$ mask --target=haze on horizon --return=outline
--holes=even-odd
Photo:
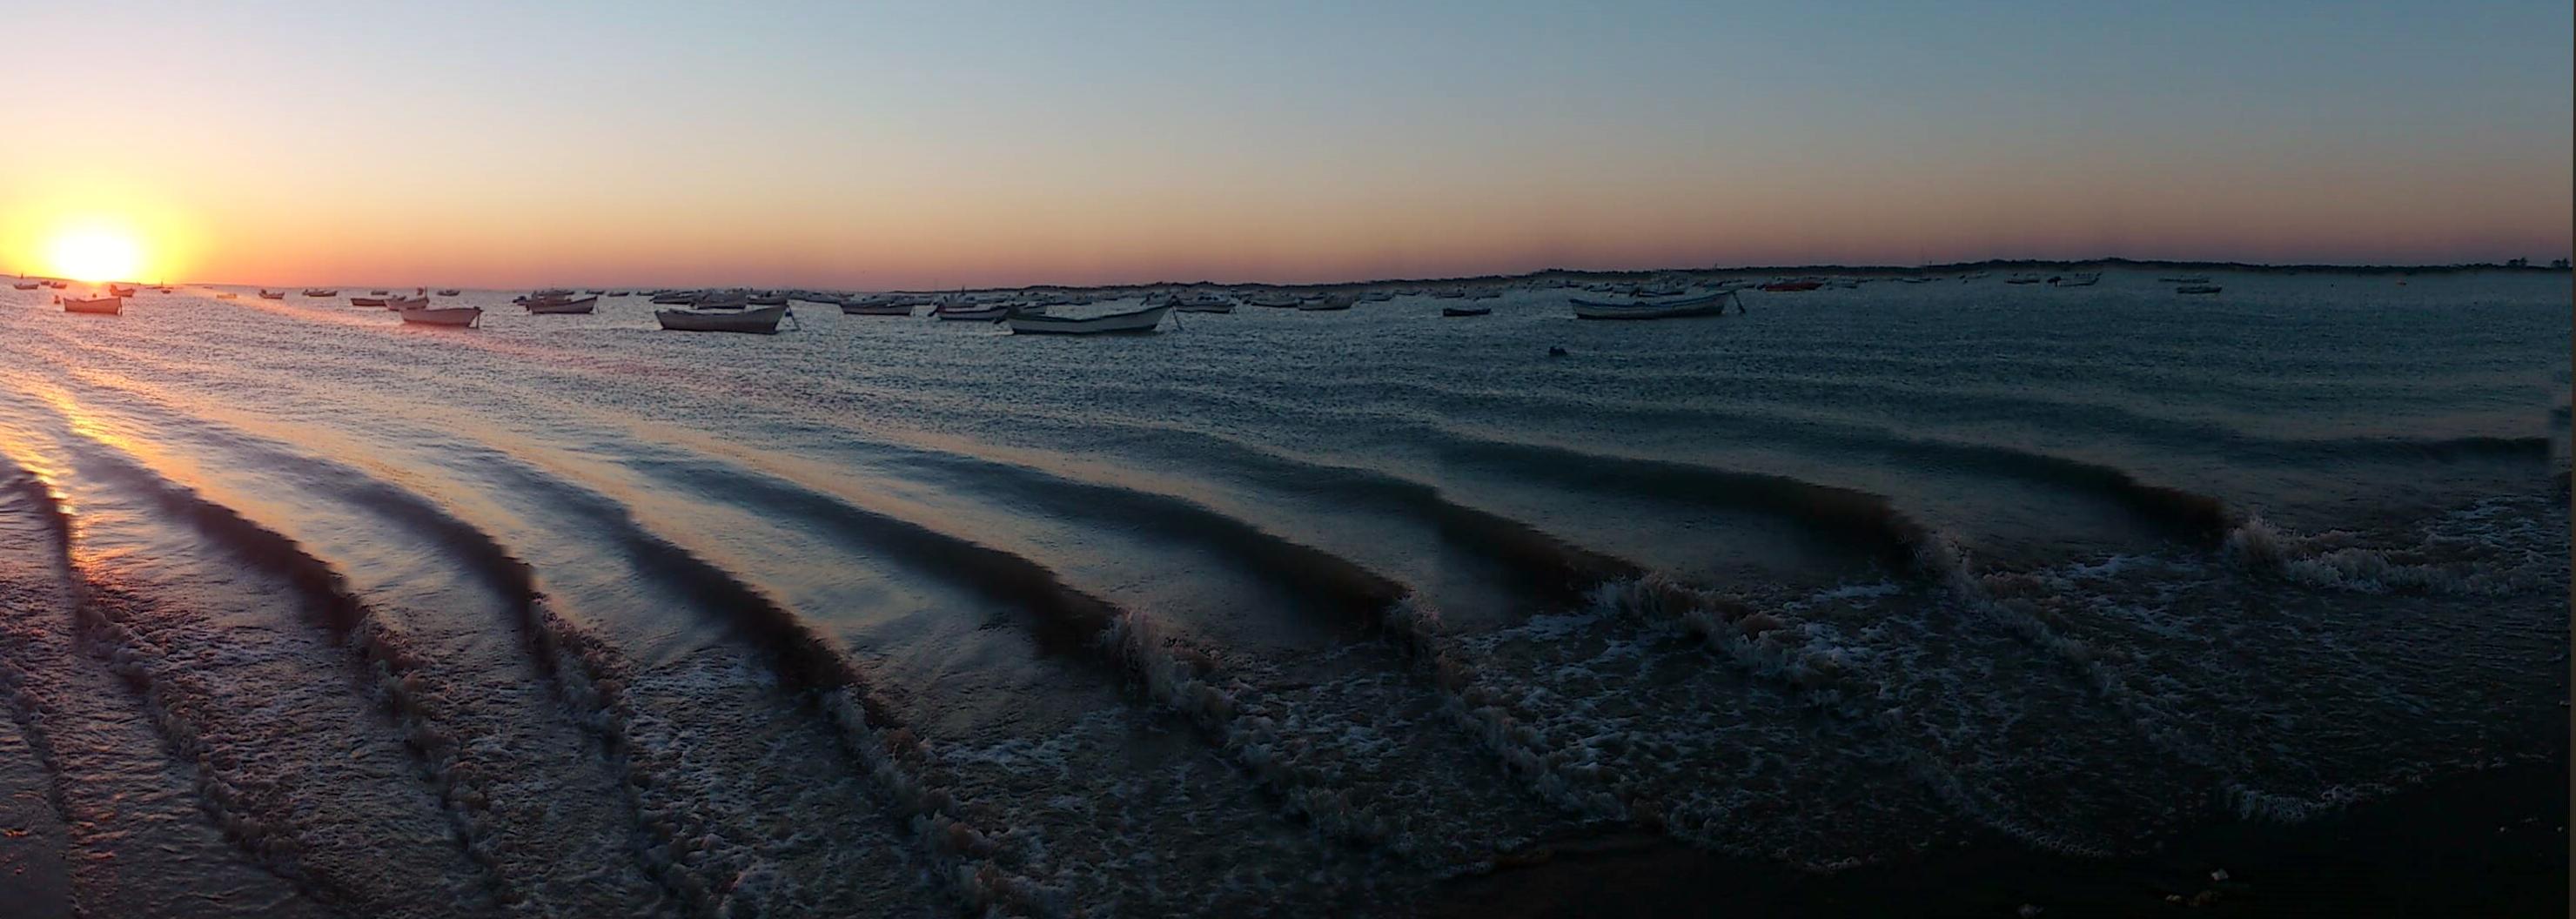
[[[872,289],[1201,279],[1296,282],[1598,268],[2120,257],[2276,262],[2441,263],[2563,258],[2570,251],[2574,20],[2567,2],[2054,4],[1635,3],[1580,10],[1549,3],[1371,4],[774,4],[752,11],[685,4],[465,2],[418,8],[280,0],[212,8],[104,1],[18,10],[0,168],[0,270],[43,273],[48,245],[70,232],[124,234],[141,241],[143,280],[457,286],[765,284]]]

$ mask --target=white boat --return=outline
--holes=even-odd
[[[1342,292],[1327,295],[1315,300],[1300,303],[1298,307],[1301,311],[1336,311],[1352,309],[1358,298],[1352,293]]]
[[[963,306],[944,304],[933,310],[933,316],[940,320],[963,321],[992,321],[1001,320],[1015,311],[1010,304],[969,305]]]
[[[1679,300],[1645,301],[1618,303],[1569,298],[1577,319],[1636,320],[1720,315],[1731,301],[1741,313],[1743,308],[1737,294],[1731,290]]]
[[[422,306],[398,310],[398,315],[403,323],[455,327],[471,327],[476,325],[482,312],[481,308],[473,306],[436,308]]]
[[[534,315],[587,314],[594,312],[599,296],[585,296],[576,298],[527,299],[522,304],[527,312]]]
[[[1235,307],[1233,302],[1221,296],[1201,294],[1186,298],[1174,298],[1170,301],[1176,311],[1187,313],[1232,313]]]
[[[425,296],[416,296],[410,297],[395,296],[384,299],[383,304],[387,309],[398,311],[429,307],[429,298]]]
[[[123,298],[115,296],[85,299],[62,299],[61,303],[66,313],[78,313],[116,315],[121,313]]]
[[[1250,306],[1272,308],[1294,308],[1300,306],[1300,298],[1290,293],[1274,291],[1263,291],[1244,296],[1241,302]]]
[[[780,322],[788,313],[788,306],[773,306],[738,311],[710,312],[691,310],[659,310],[654,314],[664,330],[728,332],[774,334]]]
[[[916,302],[908,298],[871,297],[867,298],[840,301],[839,307],[844,315],[911,316]]]
[[[1025,314],[1013,314],[1005,320],[1014,334],[1136,334],[1153,332],[1173,306],[1168,303],[1131,311],[1091,317],[1065,317]]]

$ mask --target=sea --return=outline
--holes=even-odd
[[[2079,858],[2115,858],[2212,822],[2295,823],[2482,770],[2565,758],[2571,285],[2565,272],[2216,271],[2217,295],[2178,295],[2166,269],[2126,267],[2085,288],[2003,284],[2004,274],[1741,294],[1741,313],[1673,321],[1577,322],[1561,286],[1515,281],[1481,317],[1443,318],[1445,300],[1410,293],[1344,310],[1176,314],[1146,336],[1015,336],[996,324],[855,315],[805,303],[777,336],[660,332],[644,297],[605,298],[592,316],[527,316],[500,290],[440,299],[486,308],[479,329],[407,327],[385,310],[233,286],[140,294],[117,316],[65,314],[41,291],[0,291],[0,896],[11,916],[226,917],[1407,915],[1436,907],[1451,887],[1615,835],[1826,875],[1984,837]]]

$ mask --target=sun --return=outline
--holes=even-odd
[[[55,238],[47,248],[51,273],[69,279],[90,282],[133,279],[142,264],[142,248],[129,236],[108,230],[87,229],[67,232]]]

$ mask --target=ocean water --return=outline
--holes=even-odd
[[[2296,820],[2436,777],[2553,755],[2546,725],[2565,717],[2569,286],[2564,274],[2220,274],[2221,296],[2179,298],[2149,272],[2113,272],[2096,288],[2008,287],[1999,278],[1744,296],[1746,315],[1670,322],[1577,323],[1557,290],[1512,290],[1487,318],[1440,319],[1442,301],[1408,296],[1343,311],[1186,315],[1147,338],[1015,338],[990,325],[798,311],[801,328],[771,337],[658,332],[642,298],[607,299],[596,316],[530,317],[482,290],[483,329],[423,330],[339,301],[144,294],[119,317],[64,315],[39,292],[0,291],[0,778],[15,904],[25,912],[133,916],[1400,914],[1438,900],[1444,880],[1511,867],[1548,848],[1622,832],[1824,872],[1994,833],[2037,849],[2118,856],[2203,820]]]

